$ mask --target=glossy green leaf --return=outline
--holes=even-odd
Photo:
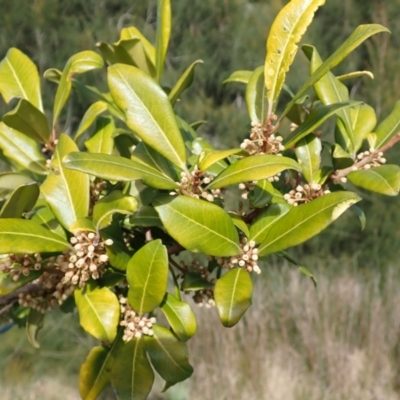
[[[60,84],[59,83],[63,72],[55,68],[48,68],[43,74],[44,79],[45,79],[54,83]]]
[[[295,152],[297,157],[298,162],[302,168],[302,173],[307,182],[312,183],[314,174],[319,170],[321,159],[322,145],[320,139],[315,136],[315,135],[311,134],[296,142]]]
[[[43,200],[43,203],[38,204],[33,211],[34,215],[30,219],[51,231],[66,240],[67,239],[66,232],[58,221],[53,213],[49,207],[45,205]]]
[[[197,323],[195,315],[188,303],[179,300],[171,294],[167,293],[165,298],[160,307],[164,314],[167,320],[175,334],[180,340],[184,342],[188,340],[196,333],[197,327]]]
[[[114,141],[113,136],[115,132],[115,125],[114,120],[110,117],[99,117],[97,120],[95,129],[93,134],[91,138],[85,141],[85,146],[89,152],[93,153],[112,154],[114,146]]]
[[[142,206],[130,219],[130,221],[133,225],[145,227],[162,226],[162,223],[157,213],[153,207],[149,206]]]
[[[157,0],[157,17],[156,40],[156,77],[157,81],[161,80],[164,64],[169,42],[171,33],[171,7],[170,0]]]
[[[322,78],[329,71],[340,63],[343,59],[363,42],[372,35],[382,32],[390,33],[390,31],[384,26],[377,24],[370,24],[366,25],[359,25],[354,31],[342,44],[307,80],[296,94],[293,99],[289,102],[281,115],[280,119],[282,119],[292,107],[295,102],[305,94],[307,90]]]
[[[57,89],[53,109],[53,128],[58,119],[63,108],[70,94],[72,86],[72,77],[77,74],[81,74],[91,70],[103,67],[103,60],[100,55],[92,51],[82,51],[70,57],[65,66]]]
[[[169,93],[168,98],[173,106],[180,96],[186,89],[190,87],[193,81],[194,77],[194,71],[196,66],[203,63],[203,60],[197,60],[191,64],[183,73]]]
[[[95,205],[93,211],[93,222],[97,230],[102,229],[111,224],[112,218],[115,213],[127,215],[131,214],[137,211],[138,205],[137,200],[132,196],[123,194],[121,191],[116,190],[101,198]]]
[[[185,274],[184,279],[182,285],[182,289],[185,291],[195,291],[202,290],[206,288],[209,288],[214,287],[214,283],[210,282],[203,278],[198,274],[193,272],[189,272]]]
[[[225,257],[239,254],[240,250],[238,233],[232,221],[227,213],[217,205],[201,200],[186,196],[175,196],[161,195],[156,198],[153,203],[158,214],[167,232],[171,236],[186,249],[196,253],[200,252],[209,255]]]
[[[237,82],[246,84],[249,82],[250,78],[253,73],[253,71],[241,70],[233,72],[227,79],[225,79],[222,83],[224,84]]]
[[[146,400],[151,390],[154,380],[154,373],[146,354],[145,340],[143,337],[139,339],[135,338],[126,343],[121,340],[117,343],[115,352],[114,361],[111,371],[110,378],[114,390],[117,396],[118,400]]]
[[[252,304],[252,297],[253,285],[249,273],[243,269],[239,268],[235,268],[230,270],[221,278],[216,282],[214,293],[214,297],[218,314],[222,323],[226,327],[232,327],[237,324],[243,315]]]
[[[330,176],[334,171],[334,169],[328,166],[322,166],[314,175],[314,182],[322,185],[326,183]]]
[[[280,219],[284,216],[290,211],[292,207],[287,203],[279,203],[277,204],[272,204],[255,219],[250,228],[249,240],[253,240],[257,243],[261,243],[266,237],[271,226],[277,223],[280,224]]]
[[[166,385],[164,391],[168,388],[177,383],[185,380],[191,376],[193,372],[193,367],[189,364],[188,355],[186,344],[177,339],[176,336],[167,329],[158,325],[153,325],[154,336],[145,336],[146,349],[150,357],[151,363],[160,376],[166,381]]]
[[[12,98],[21,98],[26,100],[33,104],[38,110],[43,111],[43,107],[41,97],[40,80],[37,68],[30,58],[16,48],[10,48],[5,57],[0,63],[0,92],[3,97],[5,102],[9,103]]]
[[[31,210],[35,205],[40,193],[38,184],[36,182],[33,182],[20,186],[16,189],[14,191],[2,207],[0,213],[0,218],[22,218],[23,214]]]
[[[44,313],[31,308],[27,319],[26,326],[26,332],[28,340],[34,348],[40,348],[40,345],[37,339],[39,331],[42,329],[44,322]]]
[[[45,143],[49,140],[50,135],[50,131],[47,119],[45,114],[28,101],[22,98],[14,109],[3,116],[3,122],[10,127],[26,135],[35,141]]]
[[[268,108],[267,93],[265,85],[264,72],[264,66],[262,66],[257,68],[251,76],[246,87],[246,93],[245,95],[247,107],[251,122],[255,122],[253,121],[264,123],[267,113]]]
[[[26,169],[41,175],[46,175],[48,171],[45,165],[45,159],[39,150],[36,142],[22,133],[15,130],[9,127],[2,122],[0,122],[0,147],[6,157],[14,161]]]
[[[248,197],[251,207],[256,208],[262,208],[268,204],[272,199],[273,195],[272,194],[275,190],[271,183],[267,179],[258,181],[256,185],[253,190],[249,193]]]
[[[114,360],[112,348],[110,349],[104,346],[99,346],[91,349],[85,361],[80,368],[79,377],[79,391],[83,400],[96,400],[110,382],[110,374]]]
[[[243,149],[239,148],[234,148],[236,149],[220,150],[204,149],[200,154],[198,162],[198,166],[201,171],[205,171],[209,169],[213,165],[218,162],[227,158],[230,156],[239,154],[240,155],[246,155],[246,153]]]
[[[76,152],[78,149],[74,141],[67,135],[61,133],[52,160],[52,170],[44,182],[41,187],[41,191],[47,202],[60,223],[67,229],[74,222],[88,214],[89,206],[89,177],[81,172],[68,169],[62,163],[63,158],[71,152]]]
[[[361,102],[350,101],[352,102],[345,102],[333,104],[327,106],[323,106],[316,108],[314,108],[302,124],[292,132],[289,136],[284,139],[284,144],[285,148],[289,148],[296,144],[298,140],[299,140],[311,133],[330,117],[336,114],[340,111],[346,108],[358,106]]]
[[[395,104],[393,109],[387,117],[377,126],[375,134],[376,134],[375,140],[372,143],[374,149],[379,149],[386,144],[399,132],[400,128],[400,101],[397,101]]]
[[[294,59],[298,48],[297,44],[301,39],[310,23],[311,23],[318,8],[325,3],[325,0],[293,0],[282,8],[272,25],[267,41],[267,54],[265,62],[265,85],[268,91],[267,94],[269,104],[268,115],[271,115],[275,109],[277,100],[283,85],[287,73]]]
[[[18,187],[32,182],[32,177],[19,173],[7,171],[7,172],[0,173],[0,199],[2,200],[6,198]]]
[[[92,288],[87,284],[83,289],[76,288],[74,294],[75,300],[79,315],[80,324],[84,330],[99,340],[105,343],[112,343],[117,334],[117,328],[119,323],[120,313],[120,304],[115,294],[109,289],[105,287],[101,288],[96,287]]]
[[[297,171],[301,171],[301,167],[297,162],[290,158],[272,155],[256,155],[244,158],[235,162],[227,168],[212,181],[208,186],[209,189],[214,189],[237,184],[244,182],[260,180],[269,178],[287,169],[292,169]]]
[[[8,218],[6,219],[0,219],[0,254],[21,254],[31,254],[45,252],[61,252],[70,248],[69,243],[59,236],[57,235],[33,221],[21,219]]]
[[[354,161],[353,157],[338,144],[336,143],[331,147],[332,162],[335,169],[344,169],[349,167],[353,165]]]
[[[69,226],[69,231],[73,233],[82,232],[90,232],[97,233],[95,226],[93,222],[92,217],[84,217],[77,220]]]
[[[356,186],[360,187],[367,190],[390,196],[395,196],[399,194],[400,186],[400,167],[396,165],[384,165],[379,167],[363,170],[354,171],[347,175],[348,180]]]
[[[373,131],[376,125],[377,121],[375,110],[370,106],[366,104],[362,103],[357,107],[350,109],[350,115],[355,141],[355,147],[356,151],[360,149],[362,145],[364,140],[367,139],[368,134]]]
[[[105,112],[108,108],[107,103],[103,101],[99,100],[94,103],[88,108],[83,116],[81,121],[79,125],[74,139],[77,141],[79,137],[89,129],[94,123],[98,116]]]
[[[118,107],[125,112],[127,125],[147,144],[180,168],[185,169],[186,152],[183,140],[176,121],[172,107],[167,96],[160,86],[146,74],[140,70],[134,67],[126,65],[117,64],[108,68],[108,82],[111,94]]]
[[[150,242],[145,245],[135,253],[129,262],[127,270],[127,279],[129,284],[128,301],[134,310],[139,314],[143,314],[154,310],[162,302],[167,288],[168,278],[168,257],[166,247],[162,244],[161,240],[157,239]]]
[[[63,164],[65,168],[83,172],[100,178],[105,180],[125,182],[140,179],[150,186],[160,189],[174,189],[178,186],[175,182],[150,166],[117,156],[102,154],[94,154],[74,152],[65,157]]]
[[[0,296],[6,295],[13,292],[18,289],[22,287],[28,283],[33,281],[41,275],[43,271],[37,271],[35,270],[30,272],[28,276],[21,275],[21,277],[16,281],[8,274],[0,273]]]
[[[322,196],[306,204],[294,207],[285,215],[281,218],[278,224],[273,224],[259,247],[259,256],[264,256],[284,250],[304,242],[319,233],[339,217],[345,211],[352,205],[361,200],[361,198],[355,194],[350,192],[339,191]]]

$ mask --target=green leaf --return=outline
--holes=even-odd
[[[355,149],[358,150],[361,148],[363,142],[376,126],[377,120],[376,116],[375,111],[372,107],[366,104],[362,103],[357,107],[350,109],[350,115],[355,141]]]
[[[264,123],[267,114],[268,104],[266,95],[266,91],[264,75],[264,66],[259,66],[254,72],[251,76],[246,87],[246,101],[247,107],[251,122],[257,121],[258,122]]]
[[[255,219],[250,228],[249,240],[253,240],[257,243],[261,243],[266,237],[271,226],[276,223],[280,223],[280,219],[284,216],[290,211],[292,207],[287,203],[278,203],[276,204],[272,204]]]
[[[249,235],[249,231],[248,227],[246,223],[240,215],[229,213],[229,215],[231,218],[233,222],[238,229],[243,232],[246,237],[250,236]]]
[[[366,225],[366,217],[364,211],[359,207],[355,205],[353,205],[350,209],[356,214],[360,221],[361,227],[361,231],[363,231],[365,229]]]
[[[301,39],[310,23],[311,23],[318,8],[325,3],[325,0],[293,0],[282,8],[272,25],[267,42],[267,54],[265,64],[265,85],[268,91],[267,94],[269,105],[268,116],[274,112],[279,95],[287,73],[295,57],[298,48],[297,44]]]
[[[91,349],[85,361],[80,368],[79,377],[79,391],[83,400],[96,400],[110,382],[110,373],[114,359],[113,354],[113,348],[110,349],[103,346],[99,346]]]
[[[66,232],[58,221],[53,213],[50,208],[46,205],[39,203],[33,211],[34,213],[31,220],[37,223],[51,231],[66,240],[67,239]]]
[[[120,313],[120,304],[115,294],[109,289],[105,287],[101,288],[96,287],[92,288],[88,284],[82,289],[75,289],[74,294],[75,300],[79,314],[80,324],[84,330],[99,340],[105,343],[112,343],[117,334],[117,328],[119,323]]]
[[[178,187],[177,183],[168,178],[157,170],[148,165],[136,162],[122,157],[103,154],[94,154],[74,152],[65,157],[63,162],[64,168],[80,171],[87,174],[93,175],[105,180],[125,182],[141,179],[150,186],[160,189],[174,189]]]
[[[227,79],[225,79],[222,83],[224,84],[237,82],[246,84],[249,82],[250,78],[253,73],[253,71],[241,70],[233,72]]]
[[[300,165],[292,159],[286,157],[271,155],[256,155],[244,158],[235,162],[227,168],[220,174],[208,185],[207,189],[214,189],[237,184],[244,182],[260,180],[269,178],[287,169],[292,169],[297,171],[301,171]]]
[[[155,61],[156,67],[156,77],[158,82],[160,82],[162,75],[164,64],[170,38],[171,30],[171,7],[170,0],[157,0],[157,17],[156,40],[156,57]]]
[[[0,273],[0,296],[3,296],[13,292],[18,289],[24,286],[28,283],[33,281],[39,277],[44,271],[37,271],[35,270],[30,272],[28,276],[21,275],[19,279],[16,281],[8,274]]]
[[[299,163],[302,168],[302,173],[307,182],[312,183],[314,175],[319,169],[321,161],[322,144],[319,138],[312,134],[310,134],[297,142],[296,145],[295,152]]]
[[[354,171],[347,175],[348,180],[354,185],[370,191],[390,196],[395,196],[399,194],[400,186],[400,167],[396,165],[384,165],[382,166],[370,169]]]
[[[168,278],[168,257],[166,247],[162,245],[161,240],[157,239],[146,244],[134,254],[128,264],[127,271],[127,279],[129,284],[128,301],[134,310],[140,315],[154,310],[162,302],[167,288]]]
[[[126,113],[126,124],[147,144],[156,150],[175,165],[185,170],[186,150],[175,117],[172,107],[167,96],[160,86],[151,78],[146,74],[140,70],[134,67],[126,65],[117,64],[108,68],[108,82],[111,94],[118,107]]]
[[[168,95],[168,98],[173,106],[180,96],[186,89],[190,87],[193,81],[194,77],[194,72],[196,65],[203,63],[203,60],[196,60],[185,70]]]
[[[78,232],[90,232],[97,233],[96,229],[93,222],[92,217],[84,217],[79,219],[70,225],[69,230],[69,231],[73,233]]]
[[[304,275],[310,278],[312,281],[315,287],[317,287],[317,282],[315,277],[307,268],[302,266],[298,266],[298,270]]]
[[[154,380],[154,373],[146,354],[145,340],[143,337],[139,339],[134,338],[125,344],[121,338],[116,346],[114,361],[110,376],[111,383],[116,393],[118,400],[146,400],[151,390]]]
[[[0,199],[3,200],[9,196],[16,188],[22,185],[32,182],[32,178],[26,175],[19,173],[8,171],[6,172],[0,173]]]
[[[78,151],[77,147],[73,140],[65,134],[61,134],[54,152],[52,163],[52,170],[44,182],[41,187],[41,191],[47,202],[60,223],[67,229],[74,222],[88,214],[89,206],[89,177],[83,173],[65,168],[62,162],[63,158],[71,152]]]
[[[12,98],[21,98],[26,100],[33,104],[38,109],[43,112],[43,107],[41,97],[40,80],[37,68],[30,58],[16,48],[10,48],[5,57],[0,63],[0,91],[6,103],[9,103]]]
[[[361,200],[361,198],[355,194],[350,192],[340,191],[324,195],[306,204],[294,207],[284,216],[280,220],[278,224],[273,224],[259,247],[259,256],[264,256],[281,251],[299,244],[318,234],[335,220],[352,205]]]
[[[72,86],[72,77],[77,74],[81,74],[91,70],[103,67],[103,60],[100,55],[92,51],[82,51],[70,57],[65,66],[57,89],[53,109],[53,127],[54,127],[67,100],[70,94]]]
[[[248,197],[251,207],[256,208],[262,208],[266,206],[272,199],[273,195],[272,194],[275,190],[271,183],[267,180],[259,180],[253,190],[249,193]]]
[[[93,125],[97,117],[103,113],[108,109],[107,103],[103,101],[97,101],[88,108],[83,116],[76,133],[74,140],[77,141],[79,137]]]
[[[93,222],[96,227],[96,231],[102,229],[111,224],[112,220],[112,216],[116,213],[127,215],[131,214],[137,211],[138,205],[137,200],[133,197],[129,195],[126,195],[121,192],[116,190],[105,196],[100,199],[95,205],[93,211]]]
[[[232,327],[237,324],[243,315],[252,304],[251,300],[252,296],[253,286],[249,273],[243,269],[239,268],[235,268],[230,270],[221,278],[216,282],[214,293],[214,297],[219,317],[222,323],[226,327]]]
[[[49,68],[51,69],[47,69],[43,74],[44,79],[45,79],[54,83],[59,84],[63,72],[55,68]]]
[[[182,285],[182,289],[185,291],[197,291],[202,290],[206,288],[209,288],[214,287],[214,283],[208,281],[196,273],[192,272],[189,272],[185,274],[184,279]]]
[[[2,122],[0,122],[0,147],[6,157],[14,161],[26,169],[41,175],[47,175],[48,171],[45,165],[45,159],[39,150],[36,142],[28,137],[24,134],[9,127]]]
[[[354,164],[354,160],[352,156],[346,151],[337,143],[332,146],[331,150],[332,158],[332,162],[335,169],[344,169],[349,167],[353,165]]]
[[[338,80],[342,82],[346,80],[348,80],[363,77],[369,77],[370,79],[374,79],[374,76],[372,72],[368,71],[355,71],[353,72],[352,72],[338,76],[337,77]]]
[[[33,221],[21,219],[11,219],[0,219],[0,254],[26,254],[24,253],[31,254],[45,252],[61,252],[70,249],[69,243],[59,236],[57,235]]]
[[[153,207],[149,206],[142,206],[130,219],[130,221],[133,225],[145,227],[162,226],[162,223],[157,213]]]
[[[27,319],[26,326],[26,332],[28,340],[34,348],[40,348],[40,345],[37,339],[39,331],[42,329],[44,322],[44,313],[31,308]]]
[[[284,145],[287,149],[298,143],[296,142],[311,133],[330,117],[342,110],[346,108],[358,106],[360,102],[351,101],[349,102],[345,102],[333,104],[327,106],[323,106],[313,109],[302,124],[291,133],[288,137],[284,139]]]
[[[173,385],[190,377],[193,373],[193,369],[188,360],[188,351],[185,343],[180,341],[167,329],[158,325],[153,325],[154,336],[145,336],[146,349],[150,357],[151,362],[155,369],[166,382],[165,390]]]
[[[204,149],[200,154],[198,162],[198,166],[201,171],[205,171],[215,164],[224,159],[230,156],[239,154],[240,155],[246,155],[247,153],[240,148],[234,148],[236,149],[220,150]]]
[[[97,120],[95,129],[93,134],[91,138],[85,141],[85,146],[89,152],[93,153],[112,154],[114,146],[114,141],[113,136],[115,132],[115,126],[114,119],[107,117],[99,117]]]
[[[186,196],[175,196],[161,195],[156,198],[153,203],[156,210],[168,234],[186,249],[196,253],[204,253],[209,255],[222,257],[236,255],[240,253],[239,239],[237,231],[232,221],[227,213],[218,206],[205,201]]]
[[[188,340],[196,333],[197,327],[197,323],[195,315],[192,310],[189,304],[185,302],[179,300],[171,294],[167,293],[160,307],[164,314],[167,320],[175,334],[180,340],[184,342]]]
[[[377,126],[375,134],[376,134],[375,140],[373,142],[371,147],[375,149],[379,149],[386,144],[399,132],[400,124],[400,101],[397,101],[395,104],[393,109],[389,115]]]
[[[293,99],[289,102],[281,115],[280,119],[282,119],[292,107],[295,102],[304,95],[309,88],[317,82],[330,70],[336,66],[350,53],[369,37],[377,33],[384,32],[391,32],[385,27],[378,24],[369,24],[367,25],[360,25],[355,30],[342,44],[307,80],[296,94]]]
[[[40,193],[38,184],[35,182],[30,182],[30,183],[20,186],[14,190],[14,191],[2,207],[0,213],[0,218],[22,218],[23,214],[29,211],[31,211],[34,206],[35,205]]]
[[[47,119],[45,114],[28,101],[22,98],[14,109],[3,116],[3,122],[10,127],[26,135],[35,141],[42,143],[47,143],[50,137],[50,131]]]

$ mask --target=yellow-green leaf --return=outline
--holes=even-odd
[[[162,75],[164,64],[169,42],[171,31],[171,7],[170,0],[157,0],[157,11],[156,44],[156,57],[155,61],[156,67],[156,78],[158,82],[160,82]]]

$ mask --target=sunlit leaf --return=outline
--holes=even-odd
[[[394,106],[393,110],[391,112],[377,127],[375,132],[375,136],[372,147],[375,149],[379,149],[388,142],[399,132],[400,128],[400,101],[397,101]]]
[[[78,127],[74,140],[77,141],[79,137],[93,125],[97,117],[106,111],[108,107],[106,102],[98,100],[94,103],[88,108],[83,116],[81,121]]]
[[[39,188],[36,182],[33,182],[17,187],[2,207],[0,213],[0,218],[21,218],[23,214],[31,210],[35,205],[40,193]]]
[[[248,83],[250,78],[253,73],[253,71],[241,70],[240,71],[236,71],[232,73],[229,77],[222,82],[224,84],[228,83],[232,83],[237,82],[246,84]]]
[[[171,30],[171,7],[170,0],[158,0],[157,5],[157,16],[156,39],[156,57],[155,61],[156,65],[156,76],[157,82],[161,80],[164,64],[170,38]]]
[[[307,182],[312,183],[314,174],[317,172],[320,166],[321,160],[322,145],[320,139],[314,135],[310,134],[297,142],[296,145],[295,152],[299,163],[302,168],[302,173]]]
[[[251,122],[259,122],[263,123],[265,121],[268,109],[267,92],[265,85],[264,72],[264,66],[262,66],[257,68],[251,76],[247,84],[246,89],[246,93],[245,95],[247,107]]]
[[[113,136],[115,132],[115,124],[113,119],[109,117],[99,117],[97,120],[95,129],[93,134],[91,138],[85,141],[85,146],[89,152],[93,153],[112,154],[114,146],[114,141]]]

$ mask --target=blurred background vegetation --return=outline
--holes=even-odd
[[[187,383],[156,399],[195,399],[195,390],[204,391],[204,399],[387,399],[400,399],[399,294],[398,260],[400,255],[400,215],[397,210],[398,199],[360,193],[364,198],[362,206],[367,216],[367,227],[362,233],[357,217],[349,212],[323,234],[291,252],[316,275],[320,283],[316,292],[306,279],[273,257],[266,262],[266,270],[259,282],[254,305],[245,322],[224,334],[220,328],[213,331],[207,315],[198,316],[206,326],[192,342],[195,376]],[[198,131],[219,148],[237,145],[248,134],[249,128],[243,88],[240,84],[222,85],[223,80],[236,70],[251,70],[264,63],[266,38],[272,21],[287,0],[173,0],[173,29],[163,86],[171,86],[188,65],[200,58],[205,63],[198,66],[193,87],[183,95],[177,107],[178,113],[190,122],[207,120]],[[4,0],[0,16],[0,60],[10,47],[18,47],[35,61],[41,74],[50,67],[62,69],[71,55],[82,50],[95,49],[98,41],[116,42],[123,27],[136,26],[154,43],[157,0]],[[392,35],[375,35],[333,71],[338,74],[365,69],[372,71],[376,79],[347,80],[353,98],[364,101],[376,108],[378,120],[383,120],[399,97],[400,85],[400,6],[398,0],[326,0],[302,42],[314,44],[324,58],[330,55],[360,23],[380,23],[392,30]],[[31,348],[16,328],[1,337],[0,356],[0,385],[5,391],[4,399],[77,399],[76,378],[80,364],[93,343],[85,337],[76,322],[76,316],[58,315],[49,318],[42,336],[43,348],[38,351]],[[70,101],[63,120],[65,132],[73,132],[90,102],[75,92]],[[295,91],[308,74],[308,63],[300,49],[287,81]],[[55,89],[54,84],[42,80],[46,109],[51,110]],[[105,87],[105,74],[97,71],[78,78]],[[212,354],[222,352],[226,364],[207,357],[205,349],[213,349]],[[231,385],[231,391],[216,391],[222,377]],[[387,157],[398,164],[400,152],[393,149]],[[0,101],[1,113],[11,108]],[[235,359],[229,362],[230,353],[236,353]],[[346,380],[346,384],[340,385],[340,377]],[[375,332],[378,325],[383,332]]]

